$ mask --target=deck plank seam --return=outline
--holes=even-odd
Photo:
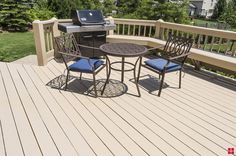
[[[3,145],[4,155],[7,156],[6,149],[6,147],[5,142],[3,129],[1,119],[0,122],[0,129],[1,135],[0,133],[2,140],[0,140],[1,141]],[[1,72],[1,71],[0,70],[0,72]]]

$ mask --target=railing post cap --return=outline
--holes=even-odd
[[[164,22],[164,20],[162,19],[160,19],[156,21],[160,22]]]
[[[59,20],[55,17],[54,17],[52,18],[50,19],[52,20]]]
[[[109,19],[113,19],[113,17],[111,16],[106,17]]]
[[[35,20],[31,23],[39,23],[41,21],[39,20]]]

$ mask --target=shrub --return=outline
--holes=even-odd
[[[47,8],[41,8],[35,7],[31,9],[28,11],[28,12],[31,21],[36,20],[47,20],[53,18],[51,17],[55,17],[55,13],[51,11]]]

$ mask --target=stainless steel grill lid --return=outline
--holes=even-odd
[[[103,25],[105,24],[105,20],[104,20],[102,12],[99,10],[73,10],[72,13],[72,18],[73,24],[81,26],[96,25]]]

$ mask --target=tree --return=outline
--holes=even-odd
[[[133,14],[137,9],[140,5],[141,1],[140,3],[140,0],[119,0],[118,5],[117,3],[118,7],[118,15],[119,17],[131,14]]]
[[[162,1],[158,4],[156,6],[154,10],[156,15],[155,19],[163,19],[165,21],[177,23],[187,23],[189,22],[189,18],[187,10],[188,4],[189,4],[187,0],[185,0],[181,2],[163,2],[163,0],[160,0]]]
[[[236,27],[236,6],[233,4],[236,4],[232,1],[229,1],[227,6],[227,10],[226,8],[225,10],[221,15],[219,18],[220,20],[225,22],[234,27]]]
[[[130,11],[123,11],[121,15],[121,13],[118,14],[118,17],[127,18],[146,19],[151,20],[155,20],[162,19],[165,21],[173,22],[178,23],[188,23],[189,21],[188,12],[187,14],[188,1],[186,0],[181,1],[183,2],[175,2],[163,0],[142,0],[140,1],[134,6],[136,6],[135,10],[131,11],[133,9],[129,8],[130,9],[126,8]],[[122,4],[120,4],[121,8],[124,4],[128,4],[126,3]],[[123,10],[125,10],[124,7]]]
[[[57,17],[60,18],[70,18],[71,16],[71,11],[74,10],[79,9],[77,10],[86,9],[102,9],[101,4],[99,0],[48,0],[48,5],[50,9],[51,10],[56,13]]]
[[[227,6],[227,0],[218,0],[217,4],[216,4],[214,9],[212,18],[214,19],[218,19],[224,12]]]
[[[31,19],[31,21],[36,20],[46,20],[51,19],[51,18],[56,16],[54,12],[50,10],[49,11],[48,2],[47,0],[35,0],[33,7],[33,8],[28,11],[28,13]]]
[[[0,24],[3,28],[4,29],[10,31],[27,31],[29,22],[30,22],[30,18],[27,12],[31,7],[31,3],[32,4],[30,0],[16,0],[18,1],[12,0],[2,0],[0,3]]]
[[[104,15],[108,15],[112,13],[113,10],[116,10],[115,1],[113,0],[104,0],[102,4],[102,8],[103,12]]]
[[[77,6],[81,6],[81,2],[78,0],[48,0],[48,5],[49,9],[56,13],[56,16],[59,18],[70,18],[71,14],[71,10],[76,9],[77,9]],[[79,9],[81,9],[80,7]]]

